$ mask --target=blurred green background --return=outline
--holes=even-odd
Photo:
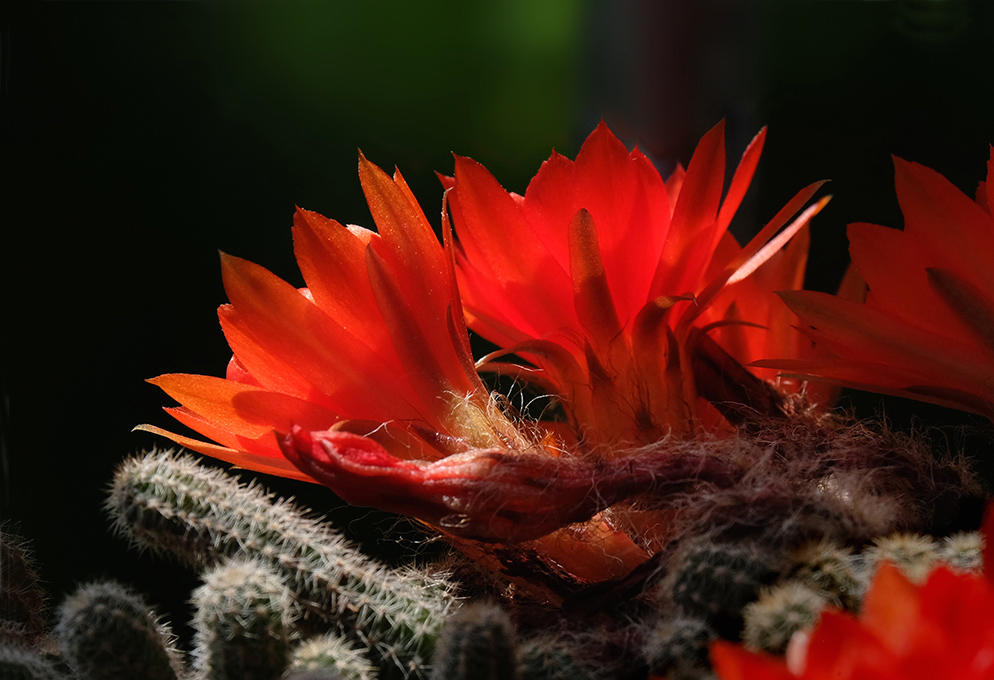
[[[110,535],[100,505],[113,468],[126,454],[157,443],[151,436],[129,432],[136,423],[171,424],[160,408],[169,400],[142,380],[166,372],[222,373],[229,356],[214,311],[225,300],[217,265],[217,248],[253,260],[299,285],[289,231],[295,204],[353,223],[371,226],[356,175],[356,148],[384,167],[399,166],[435,224],[442,196],[434,171],[451,172],[453,151],[484,162],[507,188],[521,192],[553,147],[570,156],[601,117],[631,145],[637,142],[665,169],[688,160],[696,140],[722,117],[728,117],[729,158],[736,159],[757,129],[768,123],[770,133],[757,181],[735,227],[743,235],[768,218],[801,186],[826,177],[836,198],[816,222],[810,275],[813,288],[834,288],[846,263],[845,223],[863,220],[900,227],[889,153],[927,164],[972,194],[994,142],[994,91],[989,82],[994,32],[994,2],[817,2],[488,0],[480,2],[421,0],[417,2],[10,2],[0,9],[0,93],[3,97],[0,274],[2,437],[0,441],[0,514],[33,540],[43,575],[56,598],[81,580],[110,575],[133,582],[182,621],[194,576],[135,555]],[[328,491],[275,479],[273,486],[329,513],[369,548],[391,556],[392,517],[339,508]],[[954,446],[989,446],[989,426],[954,413],[893,401],[886,408],[901,427],[918,415],[936,422],[986,427],[972,437],[947,436]],[[851,403],[867,414],[880,409],[880,399],[855,394]]]

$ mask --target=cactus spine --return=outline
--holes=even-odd
[[[173,645],[173,634],[142,598],[127,588],[114,582],[96,582],[82,586],[59,607],[59,621],[54,632],[59,641],[63,656],[81,680],[126,680],[130,678],[146,678],[150,680],[175,680],[183,675],[180,657]]]
[[[284,500],[276,501],[256,483],[244,485],[220,470],[205,468],[189,455],[157,451],[122,463],[115,477],[107,504],[117,531],[140,547],[172,554],[196,568],[216,564],[224,557],[239,553],[265,562],[282,577],[303,610],[311,612],[338,626],[341,633],[355,635],[370,651],[384,673],[407,676],[427,667],[444,616],[457,604],[445,580],[393,571],[360,553],[341,536]]]
[[[521,680],[593,680],[596,676],[589,663],[574,646],[559,640],[550,639],[546,640],[540,639],[518,645],[518,669]]]
[[[824,539],[807,543],[795,550],[790,556],[792,563],[791,578],[808,586],[820,594],[835,606],[844,608],[854,611],[858,609],[864,584],[861,578],[858,559],[851,549],[840,545],[832,541]]]

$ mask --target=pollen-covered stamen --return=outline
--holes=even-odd
[[[284,454],[300,470],[325,485],[350,504],[375,508],[416,518],[461,538],[495,542],[514,543],[538,538],[564,526],[585,521],[610,506],[643,492],[668,493],[705,480],[722,487],[731,484],[738,476],[718,461],[702,455],[677,455],[656,447],[619,460],[589,463],[579,459],[493,449],[475,449],[430,463],[397,459],[375,441],[361,435],[340,431],[308,432],[297,426],[280,441]]]

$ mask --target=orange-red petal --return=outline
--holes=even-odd
[[[723,641],[719,641],[712,644],[710,650],[711,660],[714,668],[721,680],[794,680],[795,676],[789,672],[782,660],[769,656],[749,651],[739,646]]]
[[[286,432],[294,423],[318,429],[327,429],[340,419],[338,415],[314,403],[240,383],[216,377],[190,374],[165,374],[149,380],[190,411],[230,433],[254,439],[276,430]]]
[[[768,129],[764,126],[755,136],[746,149],[734,174],[717,216],[717,232],[722,235],[728,228],[750,185],[761,155]]]
[[[815,328],[818,335],[831,345],[832,350],[849,359],[907,366],[922,378],[920,384],[952,387],[988,399],[991,395],[988,371],[983,370],[986,360],[984,353],[973,347],[924,329],[914,328],[866,304],[850,302],[822,293],[808,291],[780,292],[781,297],[798,317]]]
[[[558,260],[544,239],[545,230],[530,223],[525,217],[520,206],[497,182],[483,166],[470,159],[457,156],[455,186],[451,192],[451,207],[464,257],[459,258],[460,268],[468,268],[477,273],[461,272],[474,278],[476,285],[464,286],[462,293],[467,300],[481,301],[481,295],[486,297],[490,316],[500,314],[531,337],[540,337],[576,321],[571,298],[568,271],[568,260]],[[535,290],[533,284],[540,279],[546,282],[541,289]],[[508,248],[508,243],[528,246]],[[479,306],[481,302],[470,302],[470,306]]]
[[[283,457],[273,457],[256,454],[190,438],[150,425],[139,425],[134,429],[162,436],[186,448],[249,470],[277,476],[315,483],[315,480],[302,473]]]
[[[376,308],[370,287],[366,280],[365,249],[374,236],[374,232],[352,230],[319,214],[298,208],[294,218],[293,236],[294,250],[298,265],[316,304],[328,314],[334,317],[348,331],[369,338],[373,332],[380,331],[369,344],[379,347],[386,336],[383,325],[370,323],[369,316]]]
[[[265,353],[291,367],[313,386],[313,392],[301,397],[319,402],[331,410],[353,417],[372,420],[383,420],[386,413],[396,417],[415,417],[418,412],[412,410],[413,396],[408,383],[402,380],[397,359],[389,355],[378,354],[359,337],[351,334],[293,287],[258,265],[230,256],[222,256],[222,270],[226,291],[237,314],[227,321]],[[240,360],[255,374],[246,355],[234,349]],[[369,323],[379,323],[378,317],[373,317]]]
[[[914,233],[871,224],[857,223],[848,226],[851,256],[856,269],[869,286],[877,303],[895,316],[912,325],[927,328],[966,331],[962,321],[949,311],[927,281],[925,268],[947,265],[929,243]]]
[[[907,652],[908,643],[913,639],[912,633],[920,615],[921,607],[919,596],[919,587],[914,584],[893,564],[884,563],[878,570],[861,604],[860,621],[894,652],[900,654]]]
[[[669,227],[670,208],[665,185],[650,161],[637,149],[630,153],[602,122],[586,140],[573,162],[555,152],[542,166],[529,185],[522,203],[523,212],[537,235],[567,272],[569,263],[568,225],[578,210],[585,209],[591,214],[600,231],[600,246],[606,275],[619,316],[623,322],[631,320],[648,297],[649,289]]]
[[[724,182],[725,160],[724,120],[722,120],[701,139],[687,168],[668,233],[650,291],[650,296],[678,295],[688,291],[697,292],[698,280],[706,270],[715,247],[720,240],[721,234],[716,233],[716,221]]]
[[[990,253],[994,252],[994,219],[979,206],[939,173],[920,164],[906,161],[895,157],[895,183],[898,200],[905,218],[905,231],[922,239],[944,262],[957,262],[957,271],[974,285],[984,290],[994,290],[994,269],[990,265]]]

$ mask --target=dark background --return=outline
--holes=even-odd
[[[436,224],[441,194],[434,171],[451,172],[453,151],[486,163],[507,188],[520,191],[553,147],[571,157],[601,116],[631,145],[638,141],[664,168],[687,161],[697,139],[723,116],[728,120],[730,159],[735,159],[762,124],[771,126],[763,162],[735,229],[744,234],[769,217],[801,186],[828,177],[835,199],[815,222],[810,286],[832,290],[846,265],[845,223],[859,220],[901,226],[889,153],[930,165],[972,195],[994,140],[994,90],[991,86],[994,2],[650,2],[491,0],[476,3],[422,1],[348,3],[72,2],[7,3],[0,12],[0,95],[2,99],[2,194],[0,198],[0,418],[0,514],[31,540],[54,600],[80,581],[108,575],[134,583],[182,622],[194,576],[132,551],[108,534],[101,503],[115,464],[131,452],[164,443],[130,429],[141,422],[173,426],[160,408],[170,400],[143,380],[167,372],[222,374],[229,355],[214,312],[223,301],[216,250],[247,257],[299,285],[289,232],[295,204],[347,222],[371,226],[356,175],[356,148],[384,167],[399,166]],[[987,477],[990,425],[971,417],[908,402],[852,394],[845,402],[867,416],[883,412],[903,429],[922,421],[944,425],[937,439],[977,456]],[[393,559],[399,549],[381,535],[396,526],[394,518],[340,507],[325,489],[281,480],[266,482],[330,515],[363,546]]]

